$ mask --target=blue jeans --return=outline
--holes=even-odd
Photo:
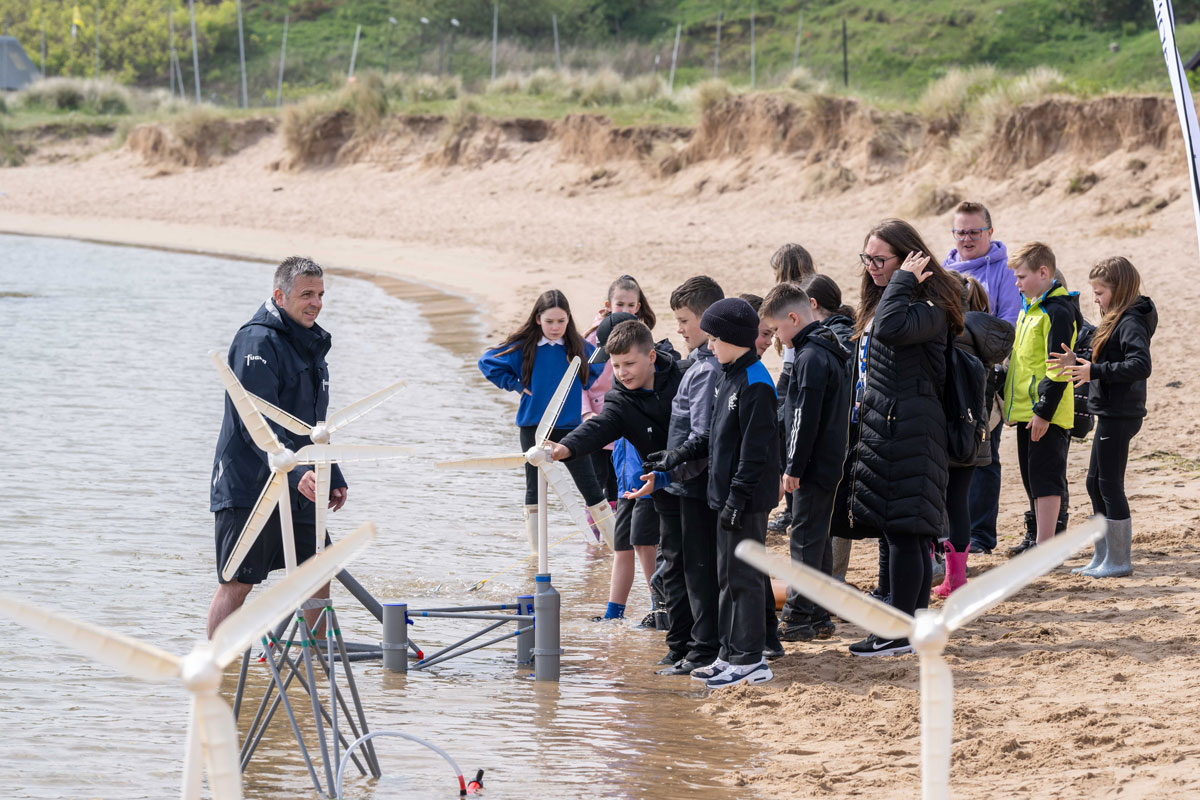
[[[991,463],[986,466],[976,468],[970,487],[968,502],[971,521],[971,540],[990,550],[995,549],[997,542],[997,533],[996,529],[1002,478],[1002,468],[999,457],[999,445],[1004,425],[1000,423],[991,434]]]

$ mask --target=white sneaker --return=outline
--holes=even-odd
[[[719,689],[744,683],[752,685],[769,681],[773,679],[773,674],[764,658],[757,663],[750,665],[733,665],[725,671],[707,681],[706,686],[710,689]]]
[[[696,680],[707,681],[721,674],[729,669],[731,665],[728,662],[718,658],[708,665],[697,669],[691,672],[689,676]]]

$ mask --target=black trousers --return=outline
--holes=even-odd
[[[680,497],[683,540],[683,556],[686,587],[691,617],[693,621],[688,659],[697,663],[708,664],[717,658],[720,650],[720,640],[718,619],[719,607],[719,592],[716,543],[719,513],[709,507],[705,498]]]
[[[679,498],[660,490],[653,495],[656,510],[659,514],[661,539],[660,545],[664,563],[660,571],[669,620],[666,641],[669,651],[683,659],[689,652],[693,623],[686,582],[683,549],[684,536],[682,529]]]
[[[957,552],[965,552],[970,546],[972,532],[970,498],[973,479],[976,472],[976,467],[955,468],[951,467],[948,472],[948,479],[946,493],[946,508],[949,528],[947,539]]]
[[[717,571],[720,590],[719,603],[719,625],[721,641],[721,657],[732,665],[757,664],[762,658],[766,640],[764,605],[765,583],[763,573],[734,556],[735,548],[743,539],[765,544],[768,512],[744,512],[742,530],[735,532],[717,524]]]
[[[1143,419],[1137,418],[1097,417],[1097,421],[1086,484],[1094,513],[1103,514],[1111,520],[1125,520],[1131,518],[1131,514],[1124,488],[1124,481],[1131,439],[1140,431]]]
[[[829,534],[830,524],[837,491],[828,491],[814,484],[803,484],[792,493],[792,521],[789,530],[791,559],[832,576],[832,542]],[[796,624],[822,623],[829,620],[829,613],[789,587],[787,599],[782,614],[784,621]]]
[[[606,500],[605,492],[596,477],[590,457],[572,459],[562,463],[566,466],[585,501],[586,505],[591,506]],[[537,468],[525,463],[526,484],[525,497],[525,505],[535,505],[537,501]],[[520,426],[519,430],[522,452],[526,451],[535,444],[536,426]],[[554,429],[549,436],[550,441],[559,441],[572,429]]]
[[[918,608],[927,608],[932,581],[931,537],[904,535],[889,536],[885,534],[886,546],[881,543],[881,570],[886,556],[887,583],[890,596],[890,605],[912,616]],[[881,572],[881,586],[884,579]]]

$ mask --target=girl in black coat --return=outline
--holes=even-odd
[[[865,267],[855,329],[857,371],[850,426],[858,441],[850,457],[853,461],[848,494],[849,527],[865,529],[886,542],[886,569],[881,570],[880,585],[894,607],[909,614],[927,606],[932,578],[931,545],[944,528],[948,462],[946,450],[947,426],[941,399],[946,375],[945,354],[949,339],[964,330],[960,286],[940,265],[914,228],[900,219],[884,220],[868,233],[860,258]],[[884,641],[871,636],[849,648],[855,655],[884,655],[912,652],[907,640]]]
[[[1131,514],[1123,486],[1130,442],[1140,429],[1146,410],[1146,381],[1151,373],[1150,341],[1157,327],[1158,314],[1151,299],[1142,295],[1140,274],[1126,258],[1118,257],[1103,260],[1093,267],[1089,276],[1096,301],[1103,315],[1092,339],[1092,362],[1086,361],[1068,349],[1051,356],[1047,363],[1068,373],[1077,384],[1090,382],[1089,411],[1097,417],[1087,484],[1094,512],[1109,518],[1104,539],[1096,543],[1092,562],[1080,572],[1091,577],[1122,577],[1131,574]]]

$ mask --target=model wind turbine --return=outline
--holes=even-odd
[[[329,443],[330,436],[336,431],[373,410],[406,386],[405,381],[399,381],[354,403],[332,414],[328,420],[311,425],[257,396],[247,392],[253,404],[266,418],[294,434],[308,437],[313,443],[324,445]],[[330,491],[331,461],[319,461],[314,463],[316,485],[315,490],[316,497],[328,499]],[[328,508],[328,503],[315,502],[315,525],[317,531],[324,531]],[[316,552],[320,553],[324,548],[324,536],[316,536]]]
[[[592,527],[588,519],[588,513],[609,549],[615,549],[613,513],[606,501],[586,509],[575,497],[571,490],[572,481],[566,467],[551,459],[548,450],[542,446],[553,430],[581,365],[580,357],[573,358],[550,401],[536,430],[534,445],[523,454],[478,457],[436,463],[436,467],[489,470],[522,467],[527,463],[539,469],[539,480],[544,480],[552,488],[580,531],[587,536],[592,535]],[[543,493],[539,491],[539,542],[530,544],[540,549],[545,537],[546,508]],[[545,564],[540,564],[540,572],[545,572]]]
[[[193,696],[184,763],[182,797],[186,800],[199,800],[201,793],[201,766],[206,769],[213,800],[239,800],[243,797],[237,729],[231,708],[218,694],[223,670],[253,642],[263,636],[280,617],[289,615],[376,537],[374,525],[367,523],[332,546],[328,551],[309,560],[228,617],[216,630],[211,641],[200,639],[188,655],[180,657],[137,639],[40,609],[11,596],[0,594],[0,615],[133,677],[150,681],[180,680]]]
[[[324,466],[328,476],[328,466],[333,463],[396,458],[412,454],[406,447],[337,445],[314,443],[293,452],[283,446],[256,405],[256,400],[242,386],[219,352],[213,350],[209,355],[216,368],[233,404],[255,445],[267,453],[271,476],[261,493],[227,561],[222,568],[222,578],[227,581],[232,580],[250,548],[254,544],[275,507],[279,509],[286,570],[291,572],[297,564],[288,479],[288,473],[298,465]],[[323,521],[322,508],[327,502],[327,487],[324,501],[317,493],[318,522]],[[316,538],[322,548],[325,534],[323,527],[317,527]],[[340,427],[368,410],[371,406],[340,421]],[[329,428],[326,423],[324,432],[326,440]],[[306,433],[312,428],[306,426]]]
[[[785,579],[789,585],[813,602],[885,639],[908,638],[920,660],[922,800],[947,800],[953,738],[953,676],[942,655],[951,633],[976,619],[1101,536],[1107,526],[1103,517],[1098,516],[1029,550],[967,583],[951,594],[940,610],[918,609],[915,618],[803,564],[769,552],[758,542],[743,541],[735,550],[735,555],[763,572]]]

